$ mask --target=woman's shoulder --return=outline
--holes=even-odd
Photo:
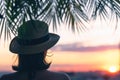
[[[1,80],[11,80],[9,79],[12,74],[5,74],[1,76],[0,79]]]
[[[16,72],[13,73],[5,74],[0,77],[0,80],[13,80],[13,79],[15,76]]]
[[[0,80],[6,80],[6,75],[2,75],[0,78]]]
[[[48,71],[40,72],[42,71],[38,72],[37,79],[38,80],[42,79],[45,80],[49,80],[47,79],[52,80],[71,80],[69,76],[65,73],[63,72],[58,72]],[[17,73],[12,73],[4,75],[0,78],[0,80],[8,80],[19,79],[16,77],[20,77],[18,78],[23,77],[24,77],[26,76],[21,76],[21,73],[17,72],[19,73],[15,72]],[[22,75],[26,75],[24,74],[22,73]]]
[[[55,79],[58,80],[58,79],[61,80],[70,80],[70,78],[66,73],[62,72],[58,72],[48,71],[48,72],[50,75],[51,76]]]

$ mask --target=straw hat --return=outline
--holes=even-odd
[[[59,35],[51,33],[48,32],[48,26],[45,22],[36,20],[31,20],[29,21],[28,21],[24,23],[18,28],[18,36],[14,37],[10,44],[10,48],[9,46],[11,52],[18,54],[33,54],[41,52],[47,50],[56,44],[60,37],[59,36]]]

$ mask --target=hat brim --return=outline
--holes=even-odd
[[[60,37],[58,37],[60,36],[52,33],[49,33],[49,38],[50,36],[49,40],[43,43],[35,45],[30,45],[28,46],[24,45],[20,45],[17,40],[17,36],[11,41],[10,46],[9,48],[11,52],[18,54],[33,54],[48,50],[50,48],[54,46],[58,41]]]

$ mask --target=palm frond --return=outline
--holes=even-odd
[[[112,5],[113,11],[119,18],[120,16],[120,1],[118,0],[112,0],[112,4],[111,2]]]
[[[109,10],[110,8],[108,4],[110,4],[106,1],[108,0],[92,0],[94,1],[90,3],[92,4],[87,3],[91,6],[90,7],[89,6],[90,10],[88,8],[88,12],[89,11],[91,11],[92,15],[90,15],[90,17],[96,19],[97,16],[99,16],[103,18],[104,18],[104,21],[107,17],[108,19],[109,14]],[[93,3],[94,6],[92,6]]]
[[[12,33],[12,34],[17,35],[17,30],[20,26],[20,25],[29,20],[41,20],[47,22],[50,26],[50,24],[52,25],[54,30],[57,30],[57,26],[61,24],[62,23],[64,23],[68,25],[68,29],[69,28],[74,31],[82,31],[86,29],[85,24],[85,23],[89,21],[89,19],[97,19],[95,18],[99,16],[104,20],[109,18],[110,14],[112,17],[112,14],[117,16],[116,20],[117,19],[120,17],[120,1],[118,0],[0,0],[0,26],[1,24],[0,33],[0,37],[2,36],[5,31],[5,33],[6,39],[8,35]]]
[[[66,10],[64,14],[63,21],[65,21],[71,29],[72,30],[74,31],[79,30],[80,27],[81,31],[84,26],[85,28],[85,26],[83,22],[83,20],[86,21],[88,20],[88,18],[84,12],[83,9],[84,9],[84,4],[78,0],[74,1],[70,0],[72,1],[66,2],[68,3],[66,7]],[[82,3],[83,5],[81,5]]]

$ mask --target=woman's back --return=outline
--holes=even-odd
[[[47,51],[49,49],[55,45],[58,41],[60,37],[59,35],[53,33],[49,33],[48,28],[49,28],[48,24],[42,21],[36,20],[29,20],[22,24],[18,29],[18,35],[12,39],[11,43],[9,48],[11,52],[17,54],[18,56],[18,65],[13,65],[12,68],[13,70],[17,71],[17,72],[5,75],[0,78],[0,80],[70,80],[68,76],[66,74],[58,72],[52,72],[47,70],[49,67],[51,63],[51,62],[49,63],[46,61]]]
[[[42,70],[44,71],[38,71],[36,72],[34,77],[33,80],[70,80],[70,79],[67,74],[66,74],[59,72],[53,72],[46,70]],[[14,73],[8,74],[1,77],[0,80],[29,80],[28,74],[29,75],[27,72],[16,72]]]

